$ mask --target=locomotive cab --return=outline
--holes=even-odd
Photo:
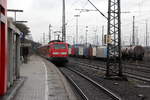
[[[49,59],[52,61],[61,61],[68,62],[68,44],[63,42],[52,42],[54,43],[50,43],[49,50]]]
[[[38,53],[42,56],[48,59],[53,62],[62,63],[68,62],[68,43],[61,41],[53,41],[55,40],[51,41],[46,45],[41,46],[37,48]]]

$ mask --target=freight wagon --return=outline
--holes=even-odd
[[[93,46],[91,45],[87,46],[81,45],[83,46],[72,46],[73,48],[71,50],[71,56],[81,57],[86,58],[100,58],[105,60],[107,57],[107,46]],[[126,47],[122,47],[121,52],[121,56],[123,60],[130,60],[128,59],[137,60],[142,60],[144,56],[144,48],[141,46],[130,46]]]

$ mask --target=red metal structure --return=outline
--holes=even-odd
[[[53,41],[51,42],[47,45],[42,46],[38,48],[38,52],[43,56],[51,60],[52,61],[57,61],[60,62],[58,61],[67,62],[68,61],[67,57],[68,59],[68,44],[64,42],[58,41]]]
[[[0,95],[4,95],[6,93],[7,89],[7,74],[8,74],[7,72],[8,68],[7,70],[8,64],[7,66],[8,62],[7,57],[8,59],[7,51],[8,53],[7,46],[7,11],[6,13],[7,9],[7,0],[0,0]]]

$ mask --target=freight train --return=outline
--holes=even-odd
[[[64,63],[68,62],[68,43],[58,40],[55,40],[51,41],[46,45],[41,46],[37,48],[37,50],[38,54],[39,54],[44,57],[48,59],[53,62],[58,63]]]
[[[143,60],[145,50],[143,49],[145,48],[139,45],[137,46],[135,46],[123,47],[121,51],[122,53],[122,59],[125,60],[131,59],[136,60]]]
[[[73,46],[69,48],[69,55],[72,56],[80,57],[89,58],[100,58],[106,60],[107,56],[107,47],[105,46],[96,46],[88,45],[90,46],[78,45],[71,45]],[[123,60],[143,60],[144,54],[144,48],[141,46],[126,46],[128,47],[123,47],[121,50],[121,56]]]

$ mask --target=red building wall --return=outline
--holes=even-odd
[[[0,95],[4,95],[7,91],[7,74],[8,62],[7,57],[8,59],[7,51],[8,53],[7,46],[7,11],[6,13],[7,9],[7,0],[0,0],[0,12],[1,16],[0,21]]]

